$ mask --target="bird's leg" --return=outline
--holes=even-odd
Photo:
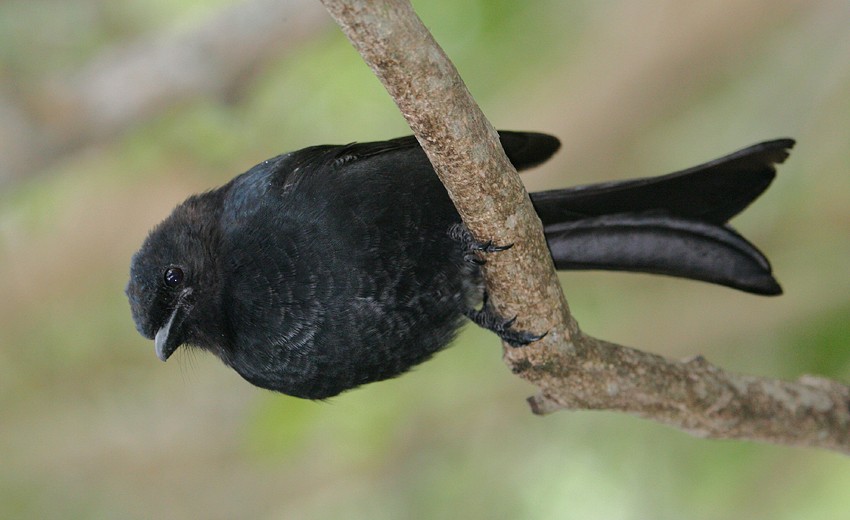
[[[513,347],[521,347],[533,342],[537,341],[543,338],[547,333],[537,335],[527,331],[522,331],[513,329],[513,325],[516,319],[516,316],[510,319],[505,319],[493,310],[488,301],[488,294],[485,288],[481,309],[469,309],[464,312],[469,319],[478,325],[497,334],[501,339]]]
[[[546,333],[539,335],[526,331],[520,331],[512,328],[516,318],[506,319],[501,316],[488,304],[489,297],[485,288],[482,300],[482,305],[480,309],[468,309],[463,312],[469,319],[478,325],[497,334],[502,340],[514,347],[521,347],[545,337]],[[503,251],[511,248],[513,244],[498,246],[490,240],[484,242],[476,240],[466,226],[462,223],[457,223],[450,228],[449,235],[463,246],[465,261],[479,266],[485,264],[486,260],[480,257],[480,253],[490,253]]]
[[[466,226],[462,223],[457,223],[452,226],[449,231],[449,235],[454,239],[461,243],[464,249],[464,260],[477,265],[483,265],[487,261],[479,256],[479,253],[492,253],[506,250],[511,248],[513,244],[501,246],[497,246],[490,240],[484,242],[476,240]]]

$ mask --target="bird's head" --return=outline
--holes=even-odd
[[[137,330],[145,337],[154,340],[157,356],[164,362],[180,345],[187,344],[208,348],[216,347],[221,339],[222,321],[218,304],[220,288],[216,258],[218,238],[217,212],[213,208],[211,193],[190,198],[175,209],[170,216],[153,229],[131,261],[130,276],[126,291]]]

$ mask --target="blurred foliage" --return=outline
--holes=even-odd
[[[151,344],[135,333],[123,292],[129,258],[151,227],[189,194],[221,183],[266,157],[311,144],[390,138],[409,131],[380,85],[334,26],[294,51],[286,53],[233,99],[201,98],[175,106],[0,193],[0,402],[0,518],[552,518],[831,519],[846,516],[850,469],[845,458],[830,453],[752,444],[700,440],[652,423],[611,413],[560,413],[537,419],[522,400],[534,390],[503,368],[494,336],[469,327],[451,348],[401,378],[359,389],[320,404],[256,390],[209,356],[184,349],[166,366],[156,361]],[[489,116],[501,127],[546,130],[562,137],[565,149],[552,163],[525,178],[532,189],[664,172],[684,167],[759,140],[790,134],[801,141],[770,192],[735,223],[768,252],[787,294],[779,299],[761,299],[699,284],[638,275],[575,273],[561,275],[574,312],[589,333],[680,358],[700,352],[730,370],[792,378],[808,372],[850,381],[850,175],[850,11],[845,1],[793,2],[741,1],[688,7],[671,1],[629,2],[416,1],[421,16],[450,55]],[[4,89],[29,99],[40,81],[154,32],[193,26],[228,1],[38,0],[0,3],[0,78]]]

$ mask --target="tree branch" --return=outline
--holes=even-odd
[[[518,315],[517,327],[535,332],[549,331],[545,338],[523,349],[505,346],[504,357],[513,372],[539,387],[541,393],[529,399],[533,411],[539,415],[562,409],[602,409],[622,411],[668,424],[699,436],[759,440],[782,444],[820,447],[850,454],[850,388],[835,382],[805,375],[796,383],[728,373],[698,357],[685,361],[676,361],[583,335],[573,318],[561,291],[537,216],[518,175],[505,156],[496,133],[471,96],[454,67],[416,15],[408,0],[321,0],[327,9],[393,98],[421,144],[472,234],[502,244],[515,243],[512,249],[487,258],[485,278],[492,303],[503,316]]]

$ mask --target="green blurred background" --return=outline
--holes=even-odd
[[[830,452],[698,439],[659,425],[616,413],[562,412],[543,418],[531,415],[523,399],[535,390],[504,368],[495,336],[468,326],[452,347],[402,378],[358,389],[325,403],[307,402],[255,389],[211,357],[181,350],[167,365],[156,360],[152,343],[136,334],[123,293],[130,257],[151,227],[189,194],[218,185],[266,157],[304,146],[388,138],[410,133],[390,99],[315,1],[7,0],[0,10],[0,518],[232,518],[837,519],[850,515],[850,460]],[[850,5],[847,1],[729,0],[701,2],[422,0],[414,4],[496,127],[551,132],[565,143],[555,160],[523,177],[531,190],[660,173],[689,166],[767,138],[794,136],[799,143],[771,189],[735,225],[768,253],[787,294],[763,299],[704,284],[641,275],[574,273],[561,275],[573,311],[586,332],[676,358],[700,353],[729,370],[791,379],[808,372],[850,382]]]

